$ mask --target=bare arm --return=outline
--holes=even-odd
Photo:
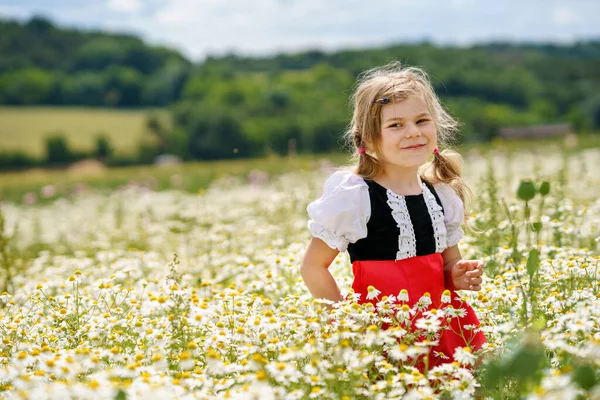
[[[301,265],[301,275],[306,285],[313,297],[318,298],[325,298],[336,302],[343,300],[339,289],[335,280],[329,271],[328,268],[338,254],[340,250],[330,248],[327,244],[320,239],[313,237],[309,243]]]
[[[450,271],[455,264],[459,261],[463,259],[457,244],[448,248],[443,251],[442,254],[444,261],[444,271]]]
[[[458,245],[454,245],[443,251],[442,254],[444,261],[444,274],[446,287],[451,289],[460,290],[468,290],[479,291],[481,288],[483,269],[483,262],[479,260],[463,260]]]

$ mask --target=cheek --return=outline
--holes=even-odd
[[[383,147],[390,144],[394,141],[394,139],[393,135],[389,134],[389,132],[386,132],[386,133],[382,135],[380,140]]]
[[[431,126],[427,128],[424,132],[425,136],[429,139],[430,142],[434,142],[437,141],[437,132],[435,126],[436,125],[431,124]]]

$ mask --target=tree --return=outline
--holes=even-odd
[[[184,86],[187,81],[190,74],[190,68],[182,63],[176,63],[168,66],[155,72],[145,83],[141,97],[142,103],[149,105],[164,106],[173,103],[181,97],[181,93]]]
[[[316,152],[320,152],[339,151],[342,147],[342,135],[345,127],[343,123],[332,120],[317,123],[313,129],[312,138],[312,150]]]
[[[106,134],[102,133],[98,133],[96,137],[96,142],[95,147],[94,156],[100,159],[105,159],[109,157],[113,154],[113,149],[109,139]]]
[[[50,20],[46,19],[45,17],[39,16],[33,16],[25,25],[26,29],[27,29],[38,34],[46,34],[54,28],[54,27]]]
[[[0,76],[0,100],[7,104],[18,105],[26,105],[43,104],[49,96],[52,90],[53,80],[51,73],[35,68],[27,68],[27,69],[16,71]]]
[[[146,121],[146,128],[151,135],[153,136],[156,143],[156,149],[159,155],[165,152],[168,146],[169,138],[169,132],[167,128],[163,123],[157,113],[153,112],[148,114]]]
[[[105,71],[107,93],[111,93],[113,95],[107,98],[107,104],[124,107],[136,106],[139,105],[143,86],[143,77],[139,72],[131,68],[116,66],[112,66]]]
[[[73,104],[84,105],[101,106],[105,104],[107,93],[105,81],[102,75],[89,72],[82,72],[71,75],[66,75],[60,84],[60,90],[62,94],[62,104]]]
[[[244,134],[241,125],[233,115],[222,112],[216,113],[206,110],[200,110],[188,128],[188,146],[191,157],[197,159],[210,160],[248,156],[250,143]]]
[[[72,153],[69,147],[67,139],[65,135],[61,132],[55,132],[45,138],[46,152],[46,162],[49,164],[65,164],[69,163],[72,159]]]
[[[126,55],[126,50],[123,45],[117,38],[109,37],[98,37],[87,42],[74,51],[70,67],[70,71],[86,70],[101,71],[112,65],[123,65]]]

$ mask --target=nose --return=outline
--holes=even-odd
[[[405,133],[405,137],[408,138],[421,136],[421,133],[418,126],[414,123],[409,123],[406,127]]]

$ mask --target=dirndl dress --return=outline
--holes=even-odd
[[[438,344],[431,349],[427,362],[429,368],[447,362],[454,361],[453,355],[457,347],[470,347],[472,351],[480,349],[487,340],[478,328],[480,324],[472,307],[460,299],[444,271],[444,261],[441,253],[447,248],[456,245],[465,234],[460,226],[464,215],[463,203],[454,190],[447,184],[431,184],[422,179],[423,184],[422,193],[417,195],[400,195],[372,180],[365,179],[349,171],[337,171],[326,180],[322,196],[308,205],[307,210],[310,217],[307,225],[313,236],[321,239],[331,247],[349,253],[354,277],[352,287],[356,293],[360,293],[360,303],[377,302],[384,296],[398,296],[403,288],[408,292],[408,301],[404,302],[411,307],[426,293],[430,294],[431,304],[428,309],[441,309],[448,304],[442,304],[442,294],[447,288],[450,292],[450,304],[456,309],[464,310],[463,316],[451,318],[449,329],[444,329],[439,336]],[[371,285],[381,292],[375,299],[367,299],[367,289]],[[422,371],[425,365],[419,362],[415,365]]]

